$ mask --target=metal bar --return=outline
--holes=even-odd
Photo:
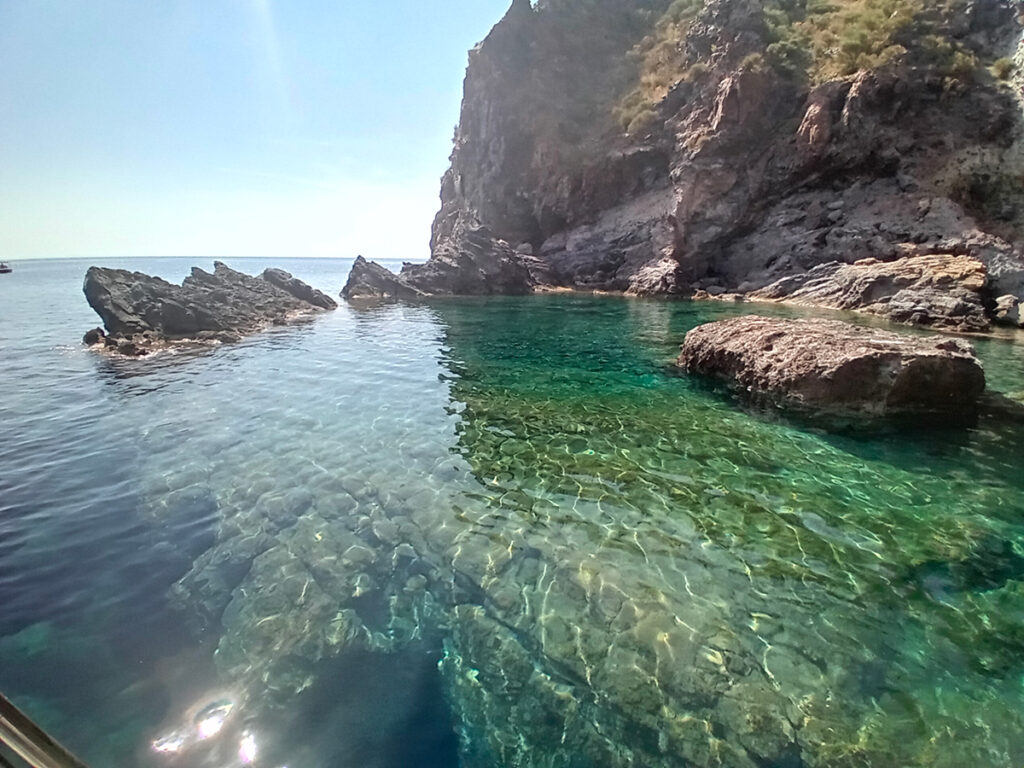
[[[14,753],[26,761],[34,768],[87,768],[84,764],[37,726],[5,697],[0,693],[0,743],[6,744]]]

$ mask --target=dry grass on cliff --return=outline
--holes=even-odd
[[[769,56],[778,60],[791,49],[798,48],[809,52],[805,72],[814,81],[822,81],[851,74],[861,69],[876,67],[906,52],[900,41],[923,9],[923,0],[848,0],[844,2],[831,2],[827,0],[809,0],[805,2],[777,2],[774,8],[767,8],[765,13],[770,35],[774,38],[768,49]]]
[[[703,65],[689,65],[682,45],[692,22],[704,7],[704,0],[675,0],[657,22],[653,31],[642,40],[630,54],[629,64],[636,67],[638,74],[638,81],[635,87],[627,93],[615,110],[615,115],[622,128],[628,132],[634,132],[645,126],[656,117],[652,108],[663,100],[672,86],[681,79],[693,78],[699,73],[690,67]]]
[[[851,73],[862,67],[876,66],[886,59],[903,51],[894,41],[914,20],[921,11],[923,0],[768,0],[764,3],[762,32],[767,46],[767,59],[785,75],[822,80]],[[637,84],[620,102],[615,114],[623,128],[630,132],[651,120],[653,109],[678,82],[698,79],[707,69],[707,62],[690,61],[684,43],[693,22],[705,7],[705,0],[675,0],[631,55],[638,67]]]
[[[1008,57],[1004,57],[995,61],[992,67],[994,75],[1000,80],[1008,80],[1014,72],[1016,68],[1015,64],[1012,58]]]
[[[963,0],[764,0],[762,34],[765,45],[765,58],[782,76],[816,83],[846,76],[862,69],[875,68],[913,52],[917,59],[953,79],[965,79],[980,64],[971,52],[941,34],[942,20],[962,11]],[[676,0],[632,53],[637,69],[636,86],[621,100],[615,114],[622,128],[630,132],[646,126],[654,117],[654,109],[678,82],[697,80],[707,69],[707,63],[689,60],[685,43],[693,21],[698,18],[705,5],[704,0]]]
[[[779,2],[778,22],[772,26],[781,42],[806,48],[811,53],[807,74],[814,83],[852,74],[860,70],[876,68],[910,53],[920,62],[953,79],[964,79],[980,65],[973,53],[943,33],[943,20],[964,12],[962,0],[848,0],[844,2],[829,0],[790,0]],[[769,45],[769,53],[779,44]],[[782,5],[791,7],[788,15]]]

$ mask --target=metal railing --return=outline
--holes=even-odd
[[[87,768],[84,764],[40,728],[0,693],[0,745],[5,745],[16,755],[27,762],[31,768]],[[13,768],[9,762],[0,753],[0,768]]]

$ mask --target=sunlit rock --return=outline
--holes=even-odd
[[[794,320],[747,316],[702,325],[688,332],[676,364],[687,371],[719,379],[752,396],[810,412],[837,416],[943,418],[962,420],[973,415],[985,386],[984,372],[970,345],[959,339],[927,339],[856,326],[839,321],[814,319]]]
[[[783,279],[747,296],[754,300],[778,300],[790,303],[864,312],[882,316],[893,321],[959,331],[986,331],[991,325],[984,306],[987,277],[985,265],[970,257],[939,254],[906,257],[892,261],[864,259],[851,264],[833,263],[820,265],[807,272]]]

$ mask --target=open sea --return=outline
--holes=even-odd
[[[90,264],[135,269],[180,282],[195,259],[20,260],[0,281],[0,690],[93,768],[263,768],[634,768],[1019,767],[1024,764],[1024,422],[986,415],[973,428],[839,433],[746,407],[718,389],[677,374],[670,365],[687,330],[701,323],[751,311],[752,307],[576,295],[447,299],[416,305],[351,306],[228,345],[121,361],[85,349],[81,334],[100,323],[81,293]],[[997,336],[975,341],[992,390],[1024,400],[1024,344]],[[250,274],[275,265],[336,297],[352,262],[340,259],[232,259],[227,264]]]

